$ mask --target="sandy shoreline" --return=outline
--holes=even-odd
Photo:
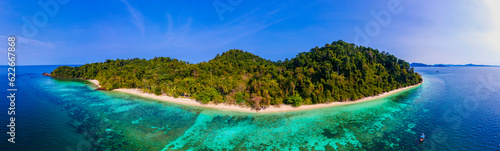
[[[94,79],[89,79],[88,81],[93,83],[95,85],[99,87],[99,88],[102,86],[99,85],[99,81]]]
[[[377,99],[384,97],[416,87],[421,85],[423,82],[415,85],[397,89],[392,91],[380,94],[376,96],[367,97],[360,99],[352,101],[344,102],[336,102],[320,104],[308,105],[303,105],[299,107],[294,107],[290,105],[282,105],[279,107],[274,106],[270,106],[263,110],[257,111],[252,109],[234,105],[224,104],[215,104],[211,103],[207,104],[203,104],[198,101],[192,99],[184,98],[178,97],[180,98],[176,98],[169,96],[164,96],[166,95],[159,96],[149,93],[145,93],[138,89],[122,89],[124,88],[116,89],[112,90],[115,91],[126,93],[157,100],[162,101],[185,105],[196,106],[198,107],[219,109],[224,110],[244,112],[257,113],[266,113],[281,112],[298,111],[314,109],[329,107],[335,106],[352,104],[357,103],[364,102]],[[99,85],[99,81],[91,79],[87,81],[89,81],[100,87]]]

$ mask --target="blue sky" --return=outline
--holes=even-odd
[[[2,54],[7,52],[7,36],[14,34],[17,38],[17,63],[21,65],[81,64],[106,61],[104,59],[152,58],[156,56],[167,56],[195,63],[212,59],[216,54],[235,48],[244,50],[275,61],[294,57],[297,53],[307,51],[311,48],[340,40],[372,47],[392,54],[409,62],[464,64],[468,63],[500,65],[500,2],[493,0],[447,0],[443,1],[419,0],[343,1],[339,0],[317,1],[275,1],[257,2],[245,0],[171,1],[150,1],[112,0],[105,1],[89,0],[85,1],[69,0],[40,0],[41,3],[54,4],[47,7],[35,1],[2,0],[0,4],[4,9],[0,9],[0,39],[4,39]],[[36,32],[31,31],[29,27],[34,27]],[[4,56],[2,62],[8,62]]]

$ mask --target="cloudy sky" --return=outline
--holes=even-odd
[[[219,53],[235,48],[244,50],[275,61],[294,57],[297,53],[307,51],[312,48],[339,40],[366,46],[388,52],[409,62],[463,64],[467,63],[500,65],[500,2],[496,0],[445,0],[441,1],[423,0],[392,0],[370,1],[353,0],[349,1],[333,0],[313,2],[307,1],[276,1],[256,2],[245,0],[218,0],[198,1],[182,0],[159,2],[151,2],[124,0],[97,1],[57,0],[26,1],[2,0],[0,4],[4,9],[0,9],[0,39],[5,40],[0,44],[4,49],[0,53],[7,53],[7,37],[13,35],[17,37],[17,63],[21,65],[47,65],[80,64],[105,61],[105,59],[152,58],[156,56],[167,56],[195,63],[209,60]],[[6,64],[8,59],[4,56],[2,61]]]

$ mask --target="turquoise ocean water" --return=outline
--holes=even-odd
[[[44,72],[50,72],[58,66],[21,66],[16,69],[16,86],[18,90],[16,98],[16,144],[12,144],[7,141],[7,125],[9,124],[7,92],[7,67],[3,65],[0,69],[1,93],[5,96],[0,103],[0,150],[62,150],[75,151],[91,149],[96,150],[269,150],[277,149],[284,150],[500,150],[500,68],[482,67],[416,68],[416,71],[423,75],[425,81],[422,86],[381,99],[356,104],[304,111],[272,114],[243,113],[185,106],[167,103],[116,92],[94,91],[95,87],[91,83],[81,80],[51,78],[40,75]],[[422,144],[417,140],[421,133],[425,133],[427,138]]]

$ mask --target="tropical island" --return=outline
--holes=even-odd
[[[353,100],[361,100],[389,92],[393,92],[419,84],[423,81],[421,77],[409,63],[383,51],[349,43],[339,40],[321,47],[316,47],[307,52],[299,53],[295,58],[275,61],[267,60],[248,52],[236,49],[229,50],[208,61],[195,64],[167,57],[156,57],[149,60],[136,58],[132,59],[125,59],[107,60],[103,62],[86,64],[78,67],[61,66],[55,69],[50,75],[55,77],[95,79],[94,83],[106,90],[117,90],[124,92],[155,98],[154,95],[161,96],[182,97],[181,101],[196,100],[203,104],[222,104],[252,108],[258,110],[279,106],[284,104],[296,107],[304,105],[322,104],[336,102],[347,102]]]

